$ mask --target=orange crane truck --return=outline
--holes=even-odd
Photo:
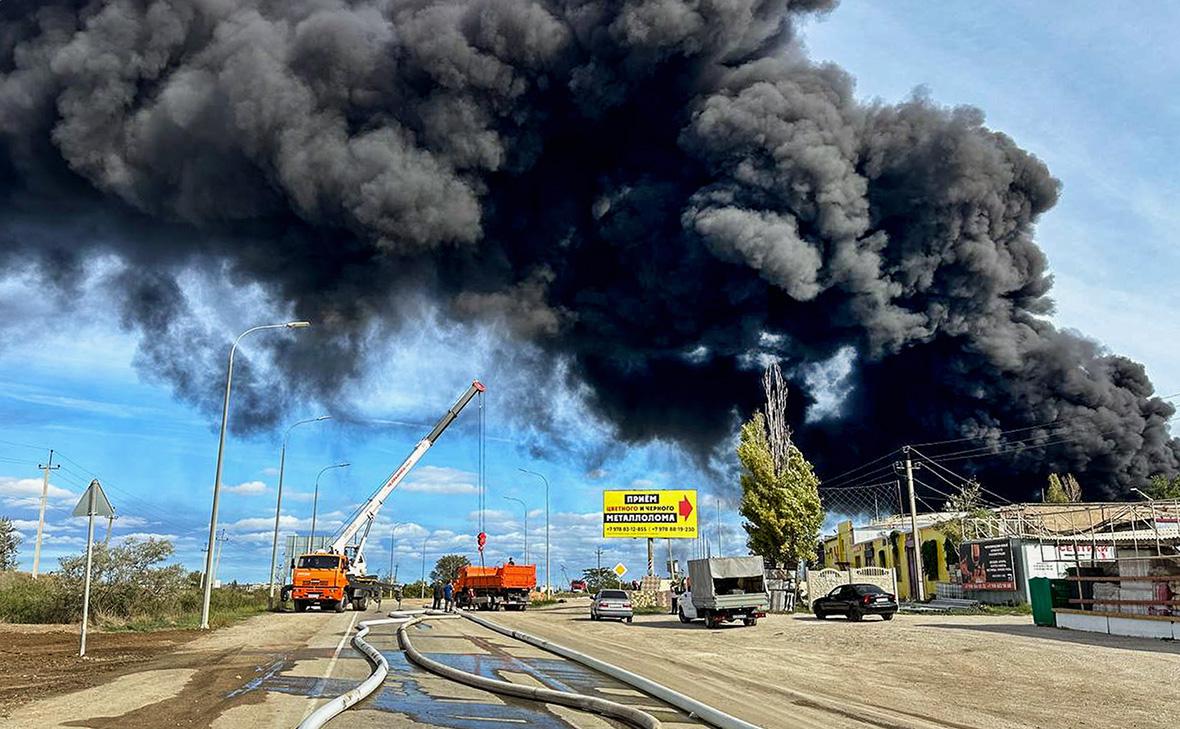
[[[529,596],[536,585],[536,564],[521,565],[507,564],[502,566],[486,567],[467,565],[460,569],[457,584],[458,603],[460,607],[474,607],[480,610],[498,610],[502,607],[507,610],[525,610],[529,602]]]
[[[364,548],[373,522],[384,502],[437,439],[476,395],[486,390],[477,379],[438,422],[428,435],[419,442],[409,456],[361,508],[350,522],[344,526],[328,549],[302,555],[292,562],[293,575],[292,584],[283,587],[283,595],[291,597],[298,612],[314,605],[342,613],[349,602],[355,610],[365,610],[370,599],[379,601],[382,585],[374,575],[368,574],[365,563]]]

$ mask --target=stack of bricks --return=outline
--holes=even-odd
[[[670,609],[670,600],[668,592],[663,586],[660,578],[653,576],[644,576],[640,582],[640,590],[629,593],[634,608],[658,608],[666,610]]]

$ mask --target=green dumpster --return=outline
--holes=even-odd
[[[1050,579],[1042,577],[1038,577],[1029,579],[1029,591],[1034,623],[1039,626],[1054,627],[1056,624]]]

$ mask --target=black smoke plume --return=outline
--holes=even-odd
[[[806,385],[808,368],[852,347],[856,355],[839,413],[798,428],[798,438],[828,474],[904,443],[977,435],[1001,445],[1000,431],[1026,427],[1019,437],[1060,443],[978,462],[992,488],[1025,497],[1050,469],[1076,471],[1093,495],[1118,494],[1152,474],[1180,470],[1180,443],[1167,432],[1174,408],[1155,397],[1142,367],[1045,322],[1052,309],[1044,254],[1033,241],[1033,224],[1056,200],[1060,186],[1041,162],[967,108],[945,109],[920,96],[898,105],[857,103],[846,72],[808,61],[792,30],[799,15],[830,10],[830,0],[116,0],[88,2],[9,0],[0,6],[0,264],[34,266],[63,292],[101,255],[119,259],[124,322],[146,334],[139,356],[190,401],[216,404],[224,343],[189,327],[177,276],[196,267],[224,277],[227,285],[258,284],[303,317],[330,324],[312,335],[271,345],[297,386],[246,379],[250,405],[238,412],[238,429],[270,427],[291,397],[331,398],[339,385],[357,377],[372,327],[392,333],[407,325],[407,293],[426,294],[456,320],[497,319],[568,368],[624,440],[668,438],[707,454],[757,402],[760,363],[777,357],[792,374],[797,422],[816,395]]]

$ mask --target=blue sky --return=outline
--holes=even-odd
[[[1175,285],[1179,262],[1176,160],[1180,147],[1180,105],[1171,92],[1180,82],[1180,51],[1168,34],[1180,24],[1180,7],[1145,4],[1132,16],[1101,3],[1074,3],[1068,15],[1045,3],[846,2],[836,12],[805,27],[804,36],[814,58],[834,61],[856,75],[861,96],[897,102],[922,85],[940,103],[979,105],[993,125],[1045,160],[1065,185],[1060,204],[1043,221],[1037,234],[1056,275],[1057,320],[1145,363],[1161,394],[1180,392],[1180,292]],[[505,349],[496,328],[466,329],[443,323],[424,306],[423,326],[387,345],[363,391],[349,393],[350,411],[359,419],[397,421],[346,427],[331,421],[303,426],[294,432],[288,457],[283,533],[308,530],[313,480],[323,466],[348,460],[352,466],[327,472],[321,482],[320,524],[331,530],[388,475],[474,376],[488,383],[488,558],[523,557],[523,529],[519,506],[503,496],[522,497],[529,506],[529,548],[535,560],[543,550],[544,504],[541,482],[516,470],[522,466],[550,477],[554,582],[593,564],[600,544],[605,565],[621,560],[637,573],[643,570],[642,542],[599,539],[601,489],[633,486],[699,488],[711,523],[719,487],[670,446],[614,446],[609,431],[581,406],[577,391],[536,392],[526,374],[537,353]],[[54,473],[43,564],[82,548],[85,522],[67,515],[91,476],[99,476],[119,514],[113,537],[154,534],[173,539],[180,560],[195,570],[205,543],[216,445],[215,421],[173,398],[169,388],[134,368],[136,341],[105,308],[97,279],[82,288],[69,321],[49,316],[56,306],[18,272],[0,277],[0,310],[27,312],[0,344],[0,515],[13,517],[23,535],[22,566],[30,567],[40,472],[49,447],[58,450],[63,468]],[[370,565],[386,569],[393,525],[402,521],[393,544],[402,579],[418,576],[424,536],[428,564],[445,551],[473,554],[477,511],[475,416],[473,409],[434,448],[382,512],[369,552]],[[221,518],[228,535],[219,575],[224,579],[264,580],[269,560],[280,432],[228,441]],[[248,326],[297,316],[253,291],[194,274],[186,288],[216,295],[205,312],[228,337]],[[506,415],[525,397],[545,402],[545,411],[572,447],[537,453],[535,429]],[[720,502],[725,551],[742,541],[732,498]],[[677,555],[687,557],[695,545],[680,543]],[[311,418],[323,412],[313,407],[295,415]]]

